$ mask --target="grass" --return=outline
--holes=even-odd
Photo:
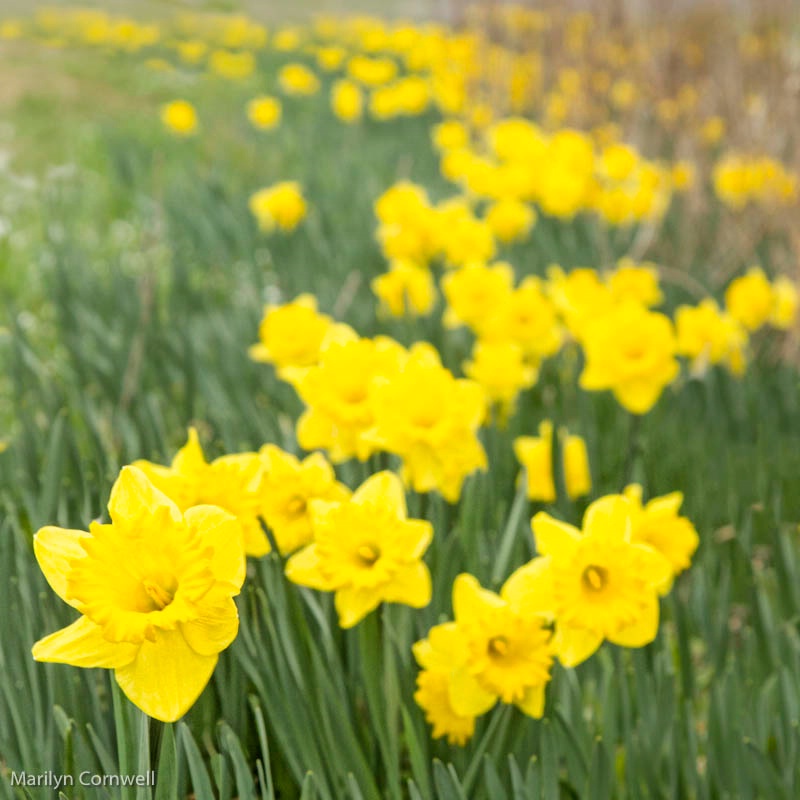
[[[296,451],[293,427],[301,407],[292,390],[247,358],[265,299],[312,290],[323,308],[367,335],[386,331],[404,343],[428,337],[455,372],[468,351],[467,337],[443,333],[437,317],[416,327],[377,318],[368,280],[385,268],[373,235],[372,201],[393,181],[406,176],[446,195],[429,139],[430,117],[344,128],[318,103],[288,102],[283,127],[265,136],[249,130],[240,110],[255,86],[233,90],[213,82],[180,86],[203,110],[203,137],[184,143],[167,140],[157,124],[155,108],[178,91],[172,79],[92,55],[68,53],[30,67],[43,77],[57,63],[62,75],[19,94],[10,104],[15,160],[0,184],[19,198],[12,220],[19,237],[0,246],[0,283],[4,307],[0,412],[10,445],[0,463],[0,797],[53,797],[52,790],[11,788],[11,771],[44,772],[133,772],[148,764],[154,730],[116,691],[109,672],[33,663],[30,645],[70,620],[68,609],[49,590],[32,555],[31,536],[44,523],[81,528],[100,515],[120,467],[140,457],[164,463],[183,442],[187,425],[198,424],[211,455],[256,448],[268,441]],[[456,573],[467,569],[493,589],[533,552],[528,520],[535,509],[516,493],[512,437],[533,432],[543,416],[565,423],[588,439],[596,496],[622,488],[629,419],[610,397],[576,390],[577,364],[564,357],[547,367],[506,430],[484,431],[492,471],[472,477],[460,505],[412,495],[412,514],[426,510],[437,532],[428,560],[434,577],[434,602],[422,612],[388,606],[352,632],[339,631],[329,598],[287,584],[278,555],[253,563],[240,603],[241,631],[196,707],[161,739],[157,790],[71,788],[66,797],[209,798],[608,798],[786,799],[800,796],[800,494],[800,395],[797,369],[770,357],[766,349],[740,382],[720,372],[672,387],[644,420],[634,474],[652,496],[680,489],[703,542],[694,563],[662,605],[663,623],[657,641],[638,652],[609,647],[573,672],[557,668],[541,724],[507,708],[492,711],[463,750],[433,741],[412,696],[415,671],[409,645],[451,612],[449,592]],[[509,253],[519,276],[540,273],[555,258],[567,266],[596,263],[596,221],[581,218],[569,226],[545,218],[531,242]],[[258,187],[289,176],[301,181],[314,208],[295,235],[265,239],[247,212],[247,196]],[[685,220],[676,210],[655,248],[669,253]],[[560,498],[552,512],[574,523],[583,509]],[[339,473],[352,486],[364,478],[367,467],[347,463]],[[75,107],[63,94],[61,80],[82,90]],[[676,284],[668,289],[670,307],[688,296]],[[20,189],[16,172],[36,176],[36,186]],[[617,240],[614,255],[624,255],[627,243]]]

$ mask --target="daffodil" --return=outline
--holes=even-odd
[[[318,312],[316,298],[309,294],[302,294],[290,302],[282,305],[269,305],[265,307],[263,317],[259,327],[259,343],[250,347],[249,354],[254,361],[274,364],[279,372],[288,368],[303,368],[312,366],[318,362],[324,339],[334,323],[329,316]]]
[[[292,377],[292,381],[307,409],[297,422],[297,440],[305,450],[326,449],[333,463],[340,463],[354,457],[365,461],[378,447],[374,440],[366,435],[375,425],[376,404],[375,397],[379,380],[395,375],[406,356],[404,348],[391,338],[382,336],[371,339],[359,337],[351,330],[344,327],[337,330],[322,349],[318,364]]]
[[[636,483],[625,487],[624,495],[632,504],[632,520],[631,539],[651,546],[665,557],[670,564],[671,572],[669,578],[660,589],[662,594],[666,594],[671,587],[673,578],[689,567],[693,556],[699,544],[699,536],[692,522],[688,518],[678,515],[683,501],[682,492],[673,492],[667,495],[653,498],[645,504],[642,503],[642,487]]]
[[[490,318],[490,312],[508,302],[512,296],[514,277],[513,268],[504,261],[489,265],[474,263],[448,273],[442,280],[442,290],[447,302],[447,307],[444,317],[444,326],[452,328],[465,324],[480,336],[484,325]]]
[[[288,64],[281,68],[278,75],[279,85],[284,93],[291,96],[307,96],[316,94],[320,87],[320,81],[313,71],[303,64],[296,63]]]
[[[350,629],[383,602],[399,603],[417,608],[425,607],[431,600],[431,577],[422,558],[433,536],[432,524],[424,520],[408,519],[404,491],[400,479],[391,472],[381,472],[372,476],[357,489],[350,499],[341,502],[311,501],[310,507],[315,540],[288,560],[285,574],[294,583],[324,591],[335,591],[335,603],[341,627]]]
[[[161,114],[161,119],[165,127],[171,132],[177,136],[182,137],[187,137],[195,134],[198,128],[198,119],[195,107],[187,101],[183,100],[175,100],[162,107]]]
[[[774,327],[784,330],[790,330],[796,322],[800,305],[800,295],[797,284],[785,276],[780,276],[773,282],[773,305],[769,321]]]
[[[426,719],[433,727],[432,734],[434,738],[447,737],[449,744],[464,745],[473,736],[476,716],[490,709],[496,702],[496,698],[473,683],[468,687],[478,699],[467,697],[457,682],[465,669],[469,653],[466,640],[460,633],[455,623],[445,623],[436,626],[429,631],[427,638],[413,644],[413,653],[421,669],[417,677],[414,699],[424,712]]]
[[[634,510],[630,501],[621,495],[610,495],[593,502],[585,513],[582,531],[541,511],[533,519],[532,524],[537,551],[542,558],[535,560],[542,575],[551,583],[551,613],[556,622],[554,646],[561,664],[568,667],[576,666],[594,653],[604,640],[626,647],[640,647],[652,642],[657,633],[659,616],[659,592],[671,575],[670,564],[664,556],[648,544],[634,540],[632,535]]]
[[[336,81],[331,90],[331,107],[338,119],[348,124],[354,123],[361,119],[363,111],[363,95],[359,86],[351,81],[345,80]]]
[[[679,306],[676,311],[675,318],[677,341],[677,353],[689,359],[691,371],[698,376],[704,374],[710,365],[724,364],[736,374],[740,374],[744,366],[748,335],[744,327],[729,312],[721,310],[713,298],[705,298],[696,306]]]
[[[188,711],[208,683],[220,654],[234,639],[238,630],[238,616],[233,597],[238,594],[246,573],[241,528],[234,516],[215,506],[201,505],[182,512],[135,467],[124,467],[112,490],[109,504],[110,524],[92,522],[88,532],[50,527],[40,529],[33,540],[36,557],[52,589],[82,615],[71,625],[38,641],[32,648],[35,660],[114,669],[117,682],[128,698],[150,716],[168,723],[177,720]]]
[[[442,365],[436,350],[426,343],[419,343],[411,348],[407,357],[393,376],[380,379],[375,386],[373,409],[374,426],[367,436],[375,446],[400,456],[404,480],[418,492],[440,491],[445,498],[453,502],[458,499],[466,476],[477,469],[486,469],[486,455],[477,436],[478,429],[485,415],[485,394],[478,383],[465,379],[457,379]]]
[[[482,588],[475,577],[468,574],[458,575],[453,587],[454,621],[433,626],[426,638],[413,645],[414,656],[422,669],[418,675],[415,699],[432,725],[434,737],[446,736],[451,743],[464,744],[474,732],[475,718],[487,712],[499,701],[516,705],[529,716],[540,718],[544,713],[545,690],[553,660],[550,579],[538,565],[517,570],[502,587],[499,595]]]
[[[406,260],[422,266],[429,264],[441,250],[440,222],[437,210],[431,205],[426,192],[422,187],[407,181],[402,181],[389,188],[375,201],[375,213],[379,221],[377,236],[384,254],[389,261]]]
[[[556,489],[553,471],[553,423],[548,420],[544,420],[539,424],[539,437],[525,436],[517,437],[513,443],[514,452],[519,462],[524,468],[524,478],[528,499],[549,503],[556,501]],[[575,499],[589,493],[592,485],[586,443],[580,436],[570,434],[564,427],[559,430],[566,493],[570,498]]]
[[[538,375],[538,368],[525,360],[524,353],[520,346],[513,342],[488,342],[479,340],[474,347],[472,359],[464,363],[464,372],[467,377],[477,382],[483,388],[489,402],[497,405],[501,423],[505,421],[514,410],[519,393],[534,384]]]
[[[337,481],[333,469],[321,453],[314,453],[302,461],[271,443],[261,448],[259,454],[264,465],[265,474],[261,489],[261,515],[275,538],[279,551],[283,554],[288,554],[310,543],[313,537],[312,521],[309,504],[314,500],[343,501],[349,497],[350,493],[347,487]]]
[[[485,218],[497,240],[506,244],[526,239],[536,222],[536,215],[533,209],[521,201],[514,198],[504,198],[495,202],[487,209]]]
[[[735,279],[728,287],[725,294],[725,304],[731,316],[743,325],[748,332],[753,332],[769,321],[774,305],[774,294],[772,286],[761,268],[753,266],[745,275]]]
[[[282,107],[280,102],[277,98],[270,96],[263,95],[253,98],[247,105],[247,116],[253,126],[261,130],[270,130],[278,126],[280,122],[282,114]]]
[[[644,414],[652,408],[665,388],[677,375],[679,368],[675,355],[677,345],[672,324],[669,318],[662,314],[648,311],[637,303],[627,303],[592,321],[583,331],[582,342],[586,358],[586,364],[579,380],[582,389],[594,391],[610,389],[624,408],[635,414]]]
[[[477,326],[483,341],[512,341],[521,347],[528,361],[537,366],[545,358],[558,352],[563,342],[564,334],[554,305],[547,295],[541,280],[534,276],[528,276],[510,293],[501,290],[499,299],[487,308]]]
[[[433,308],[437,294],[434,282],[429,268],[402,259],[391,262],[389,271],[375,278],[371,284],[373,291],[381,302],[381,308],[393,316],[399,317],[407,314],[415,316],[428,314]]]
[[[569,331],[576,340],[581,341],[587,326],[596,318],[602,315],[614,307],[615,302],[610,290],[595,269],[579,268],[566,273],[558,265],[551,265],[547,270],[547,292]]]
[[[292,232],[307,215],[307,204],[300,185],[297,181],[283,181],[257,191],[250,197],[249,206],[261,230],[269,233],[277,228],[285,232]]]
[[[196,429],[190,427],[187,442],[177,453],[168,467],[145,460],[136,461],[133,466],[145,474],[151,482],[184,512],[196,505],[214,505],[222,508],[238,519],[244,535],[244,547],[247,555],[257,557],[264,555],[269,551],[269,543],[261,527],[259,516],[260,491],[263,478],[263,465],[256,452],[225,455],[209,463],[205,458]]]
[[[606,282],[610,290],[612,297],[615,303],[635,302],[649,308],[660,304],[663,299],[659,284],[659,274],[656,265],[648,262],[638,264],[629,258],[623,258],[618,261],[616,269],[609,273],[606,277]]]
[[[542,586],[541,602],[537,602],[539,590],[538,583],[544,580],[535,574],[529,573],[506,582],[499,595],[483,588],[473,576],[465,574],[458,576],[453,586],[453,602],[455,622],[468,645],[467,672],[485,693],[495,696],[506,703],[514,703],[530,716],[541,717],[544,709],[544,689],[549,680],[552,661],[551,632],[547,626],[549,620],[546,587]]]

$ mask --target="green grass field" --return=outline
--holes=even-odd
[[[428,339],[458,376],[472,344],[467,332],[442,329],[442,300],[432,316],[418,320],[379,317],[369,282],[387,267],[375,234],[374,200],[392,184],[406,178],[426,187],[435,201],[452,195],[429,137],[440,113],[342,126],[322,99],[286,98],[279,129],[255,132],[241,110],[254,93],[271,91],[285,53],[259,52],[257,75],[242,84],[147,69],[137,55],[0,42],[0,297],[0,421],[7,448],[0,455],[0,795],[4,798],[343,798],[516,798],[793,800],[800,795],[800,379],[789,336],[757,338],[746,374],[738,380],[717,367],[700,379],[683,373],[642,420],[631,465],[631,417],[608,392],[589,394],[576,386],[579,362],[568,354],[544,363],[537,385],[523,392],[508,426],[481,429],[490,470],[469,476],[459,503],[409,492],[410,515],[431,519],[436,535],[425,559],[433,575],[433,601],[423,610],[386,604],[352,631],[339,629],[330,596],[294,586],[282,574],[285,558],[275,553],[248,562],[248,578],[238,599],[240,630],[201,697],[183,721],[159,728],[122,696],[109,671],[34,662],[32,643],[73,620],[75,614],[49,589],[32,552],[32,537],[43,524],[82,529],[104,515],[110,488],[123,466],[141,458],[167,464],[195,424],[209,456],[257,449],[267,441],[299,453],[294,427],[303,405],[272,368],[247,359],[265,304],[313,292],[321,309],[366,335],[388,334],[405,346]],[[635,651],[608,644],[576,670],[555,665],[543,720],[532,720],[511,706],[496,708],[479,720],[472,740],[462,748],[434,739],[413,697],[417,672],[410,646],[451,615],[450,591],[456,574],[467,570],[492,590],[534,554],[529,521],[537,509],[515,485],[514,437],[533,434],[543,417],[581,433],[588,443],[594,498],[622,490],[630,471],[651,497],[678,491],[702,541],[691,565],[662,603],[657,640]],[[697,216],[676,198],[645,254],[666,268],[662,276],[667,308],[698,299],[685,287],[695,282],[720,301],[726,281],[758,259],[768,274],[783,268],[791,251],[783,231],[767,231],[754,247],[721,264],[710,250],[733,219],[714,207]],[[597,241],[605,241],[605,264],[627,254],[636,232],[607,234],[596,217],[583,213],[569,223],[543,214],[529,240],[500,250],[521,277],[545,274],[547,265],[599,266]],[[288,178],[300,181],[309,204],[308,217],[292,235],[264,236],[247,208],[255,190]],[[159,105],[182,95],[200,112],[202,136],[180,141],[162,130]],[[158,786],[130,789],[81,787],[80,773],[142,773],[157,768]],[[13,787],[18,771],[75,775],[74,788]],[[391,459],[377,456],[336,468],[351,489]],[[576,524],[587,502],[559,497],[549,513]]]

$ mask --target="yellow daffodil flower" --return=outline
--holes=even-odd
[[[53,591],[83,615],[71,625],[38,641],[32,649],[35,660],[70,664],[74,666],[114,669],[117,682],[129,699],[152,718],[172,723],[188,711],[208,683],[221,651],[230,645],[238,632],[238,616],[233,597],[238,594],[246,573],[241,530],[236,518],[216,506],[201,505],[182,512],[135,467],[125,467],[112,490],[109,505],[111,524],[92,523],[88,532],[50,527],[40,529],[33,540],[36,557]]]
[[[295,583],[324,591],[335,591],[335,603],[341,627],[350,629],[383,602],[399,603],[417,608],[425,607],[431,600],[431,578],[427,567],[421,560],[433,536],[432,524],[424,520],[408,519],[404,491],[400,480],[391,472],[381,472],[372,476],[347,500],[339,503],[312,500],[310,505],[314,531],[314,542],[290,558],[286,566],[286,576]]]

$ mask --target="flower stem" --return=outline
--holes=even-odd
[[[631,414],[629,418],[630,422],[629,426],[627,451],[624,465],[622,489],[631,483],[633,479],[636,463],[641,454],[640,437],[641,424],[642,416],[637,414]]]
[[[165,723],[150,717],[149,720],[149,749],[150,755],[149,762],[152,769],[156,769],[159,761],[160,748],[164,730]]]

